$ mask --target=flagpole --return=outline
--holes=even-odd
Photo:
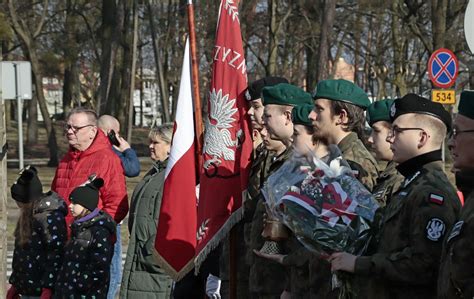
[[[199,63],[197,57],[196,37],[195,32],[194,8],[192,0],[188,0],[188,24],[189,28],[190,48],[191,55],[192,77],[192,82],[194,105],[194,116],[196,139],[196,152],[198,167],[199,171],[203,165],[202,158],[203,128],[200,93],[199,84],[199,69],[198,71]]]

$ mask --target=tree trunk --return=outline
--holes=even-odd
[[[130,72],[130,86],[129,97],[128,106],[129,104],[128,110],[127,135],[127,140],[131,145],[132,141],[132,131],[134,115],[134,100],[135,82],[136,66],[137,54],[138,32],[138,10],[136,1],[133,1],[133,22],[132,45],[132,49],[131,54],[132,58]]]
[[[7,159],[6,155],[3,155],[4,146],[7,141],[5,117],[4,103],[9,101],[0,100],[0,170],[0,262],[0,277],[2,278],[2,282],[0,284],[0,298],[6,298],[6,283],[4,283],[6,277],[7,269],[7,265],[6,261],[7,255],[7,203],[8,198],[7,191]]]
[[[434,51],[445,46],[446,26],[446,21],[448,4],[448,0],[431,0],[431,19],[433,39],[433,47],[432,51]]]
[[[153,8],[150,0],[148,0],[147,5],[148,15],[152,40],[153,50],[154,55],[158,81],[161,101],[162,109],[162,123],[170,122],[171,118],[169,108],[169,95],[167,85],[164,79],[164,72],[163,67],[159,45],[159,41],[157,36],[156,27],[154,19],[155,14],[153,12]]]
[[[71,0],[67,0],[66,17],[65,25],[66,39],[64,45],[64,52],[65,66],[63,86],[63,101],[62,105],[64,118],[69,112],[76,101],[78,106],[80,104],[80,85],[78,63],[79,50],[78,48],[79,44],[76,37],[77,25],[79,21],[77,13],[75,12],[74,5]]]
[[[328,61],[330,47],[330,43],[329,39],[332,34],[332,30],[334,22],[335,14],[336,0],[324,0],[324,11],[322,15],[322,20],[320,38],[319,49],[318,53],[317,74],[317,81],[327,79],[329,74],[328,65],[329,59]]]
[[[38,124],[37,117],[38,119],[37,107],[37,103],[38,103],[36,94],[34,94],[31,100],[26,101],[28,106],[27,130],[27,140],[26,144],[30,146],[38,143]]]
[[[266,68],[266,76],[275,75],[278,55],[278,49],[277,16],[277,0],[268,0],[268,8],[270,17],[269,22],[269,37],[268,50],[269,48],[268,56],[268,60]]]

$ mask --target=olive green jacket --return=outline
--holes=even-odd
[[[157,264],[154,258],[154,247],[156,232],[161,204],[166,162],[162,163],[159,162],[154,164],[152,168],[137,185],[132,195],[128,225],[130,233],[130,237],[124,269],[120,293],[120,298],[128,298],[132,299],[137,298],[170,298],[171,292],[172,280]]]

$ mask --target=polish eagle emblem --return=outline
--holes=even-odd
[[[203,152],[212,157],[204,162],[204,168],[208,169],[211,163],[218,165],[222,163],[222,159],[229,161],[235,161],[235,152],[233,148],[237,145],[239,139],[233,140],[229,128],[232,128],[232,124],[235,120],[232,116],[239,110],[234,107],[236,99],[229,99],[229,94],[223,95],[222,89],[217,90],[213,89],[210,93],[210,101],[209,114],[205,121],[205,126],[206,130],[205,135],[205,139],[203,147]]]

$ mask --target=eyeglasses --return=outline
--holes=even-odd
[[[84,128],[93,126],[95,125],[90,124],[82,126],[75,126],[67,124],[66,124],[63,129],[64,129],[64,132],[68,132],[70,129],[75,134],[80,130]]]
[[[414,130],[419,130],[425,132],[425,130],[421,128],[402,128],[395,125],[390,129],[388,133],[387,138],[390,139],[401,133],[405,131]]]
[[[453,128],[451,132],[449,134],[449,138],[456,138],[456,136],[462,133],[473,133],[474,131],[474,130],[470,129],[472,130],[458,130],[457,128]]]

